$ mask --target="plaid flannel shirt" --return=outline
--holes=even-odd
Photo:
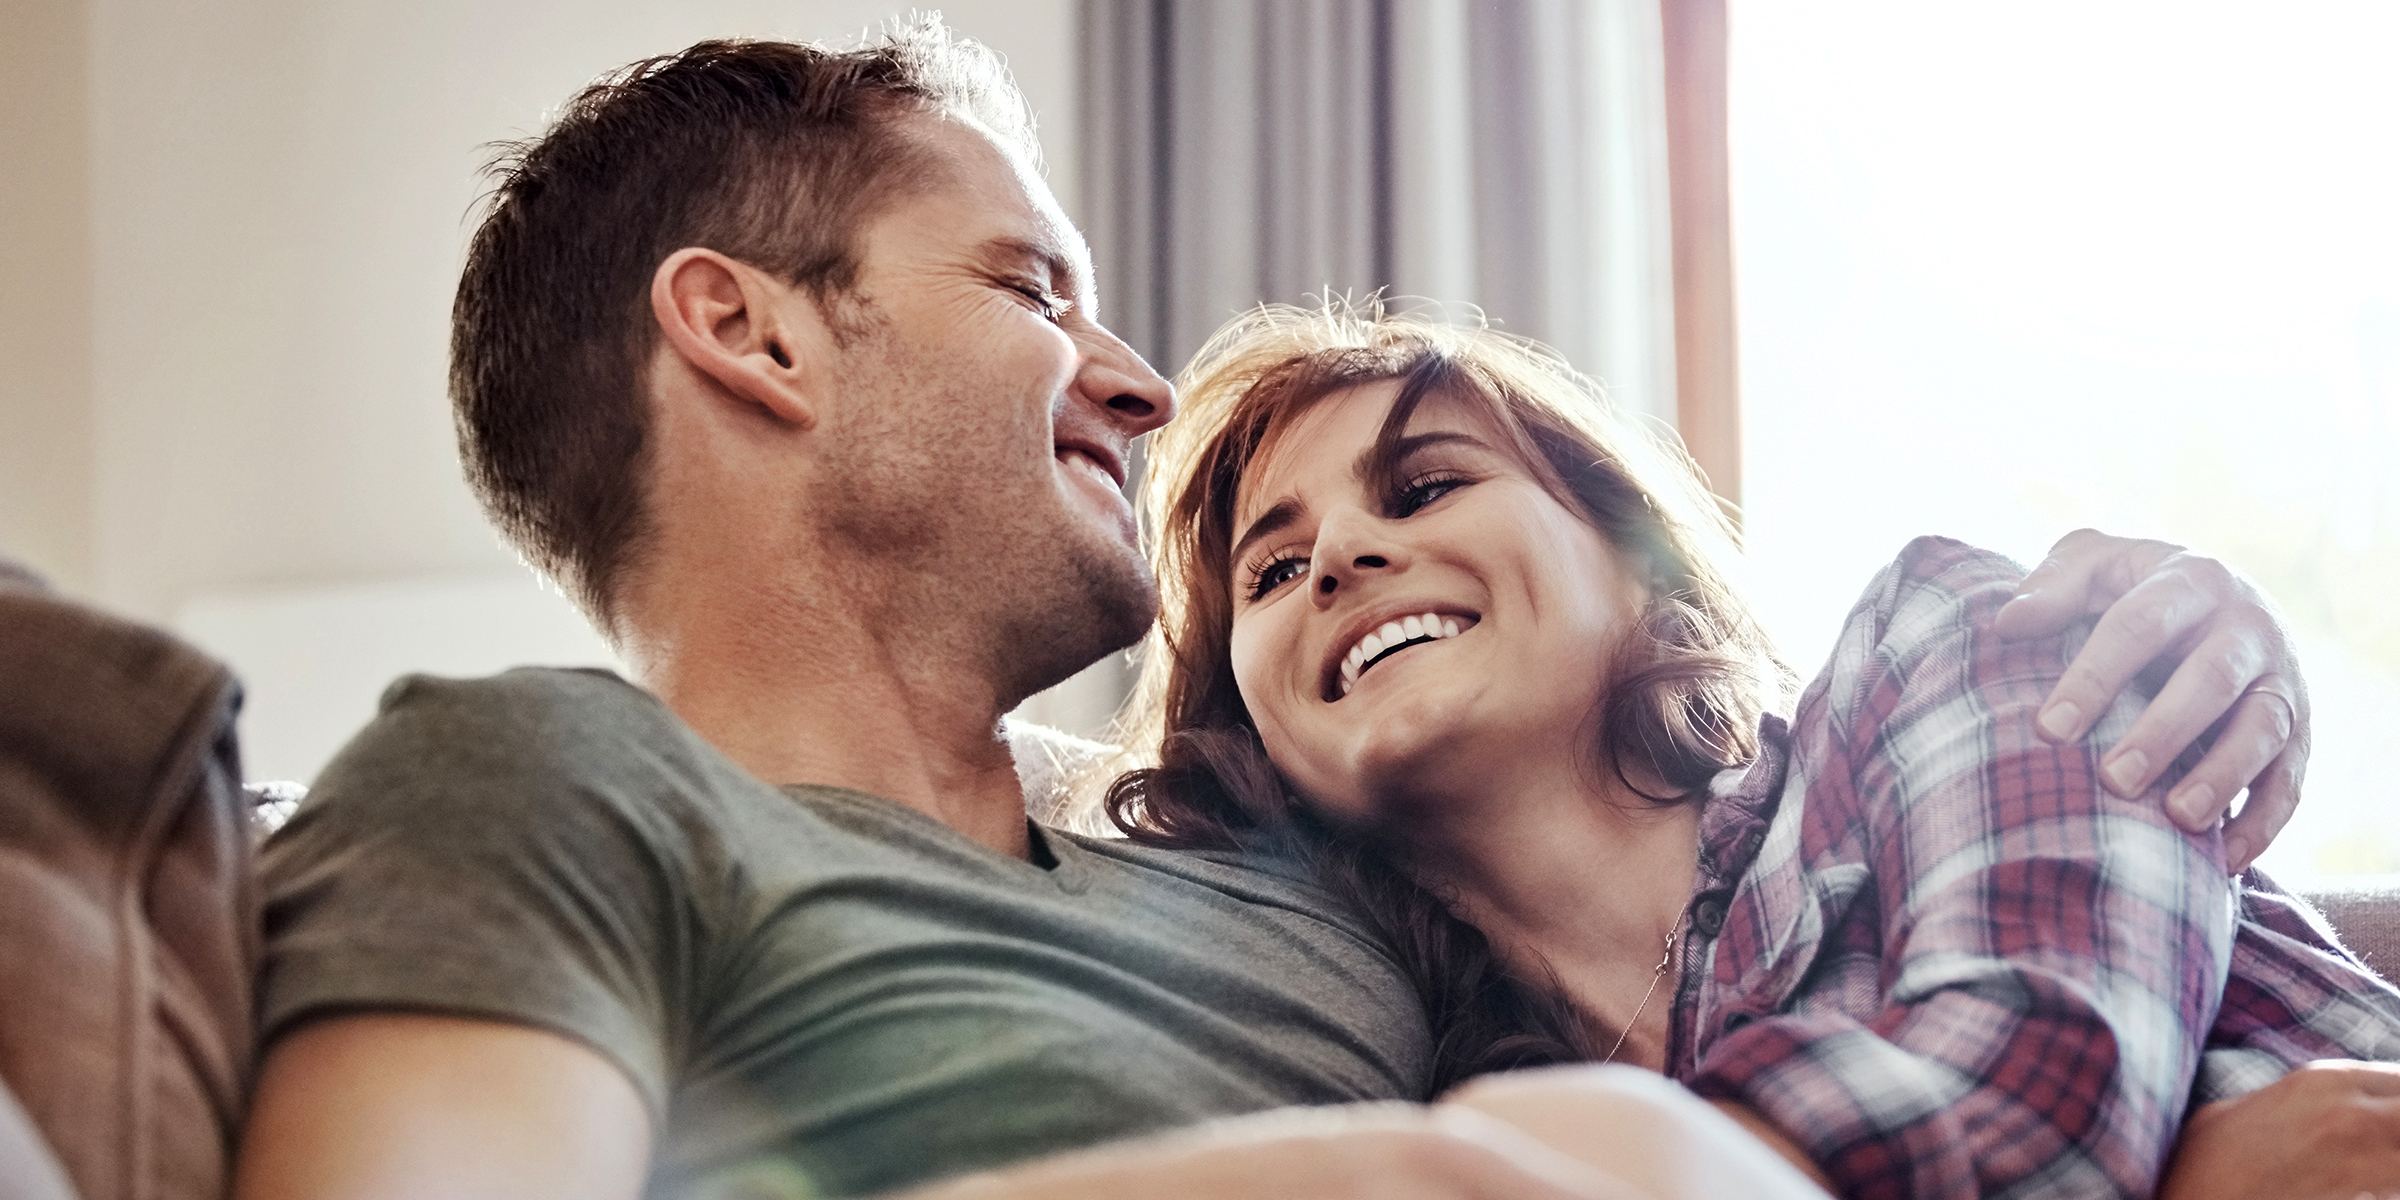
[[[2122,700],[2080,745],[2054,746],[2037,735],[2034,717],[2079,643],[2074,637],[2004,644],[1989,629],[2022,573],[2011,561],[1945,539],[1913,541],[1852,610],[1827,669],[1803,693],[1791,722],[1765,717],[1762,757],[1719,778],[1702,821],[1700,871],[1688,918],[1666,1070],[1705,1096],[1742,1101],[1781,1127],[1850,1197],[2147,1196],[2155,1185],[2189,1101],[2260,1087],[2310,1057],[2400,1057],[2400,996],[2342,953],[2306,908],[2258,878],[2244,896],[2224,874],[2218,837],[2179,832],[2159,802],[2170,779],[2136,800],[2119,799],[2099,785],[2098,760],[2139,709]]]

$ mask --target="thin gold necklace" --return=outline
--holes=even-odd
[[[1603,1061],[1603,1065],[1612,1063],[1621,1049],[1646,1008],[1659,983],[1669,969],[1681,923],[1679,918],[1676,926],[1665,936],[1665,951],[1654,972],[1653,977],[1632,1018],[1628,1021],[1612,1049]]]

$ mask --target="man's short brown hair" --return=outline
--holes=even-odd
[[[1031,114],[996,56],[926,17],[897,24],[856,50],[774,41],[707,41],[673,55],[636,62],[584,88],[540,137],[503,146],[488,170],[497,184],[471,244],[453,311],[450,388],[467,480],[502,533],[613,636],[616,588],[646,532],[647,364],[658,334],[648,299],[652,275],[665,257],[686,246],[709,247],[809,290],[822,306],[840,300],[856,281],[855,237],[868,217],[920,172],[924,161],[895,119],[910,111],[965,113],[1031,158],[1036,156]]]

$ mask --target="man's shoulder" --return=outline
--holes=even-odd
[[[773,794],[704,742],[650,694],[607,671],[521,668],[484,678],[402,677],[385,690],[376,716],[329,763],[269,850],[270,866],[290,857],[294,840],[339,843],[395,838],[410,842],[604,840],[621,833],[677,845],[716,823],[710,816],[740,794]]]
[[[520,667],[487,677],[457,678],[420,674],[403,675],[384,689],[371,730],[395,722],[431,722],[483,730],[493,737],[573,737],[605,728],[614,732],[644,734],[671,733],[682,724],[653,696],[608,670],[596,668]]]
[[[383,693],[376,717],[338,754],[315,791],[345,786],[355,774],[523,780],[543,776],[595,780],[620,778],[631,767],[706,762],[718,756],[654,696],[610,672],[596,669],[518,668],[489,677],[464,679],[411,674],[395,681]]]

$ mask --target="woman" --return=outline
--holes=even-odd
[[[1132,837],[1192,847],[1297,837],[1384,928],[1426,991],[1445,1083],[1496,1068],[1572,1060],[1641,1064],[1683,1082],[1848,1195],[2149,1194],[2212,1050],[2234,1076],[2362,1049],[2390,1050],[2400,996],[2349,961],[2262,926],[2274,970],[2237,951],[2219,845],[2174,829],[2153,797],[2119,800],[2097,785],[2097,748],[2124,725],[2062,748],[2035,733],[2034,714],[2072,654],[2064,640],[2002,645],[1988,627],[2017,580],[2005,560],[1938,539],[1913,542],[1853,609],[1832,662],[1781,720],[1786,673],[1724,572],[1731,532],[1687,463],[1613,424],[1581,380],[1551,356],[1500,335],[1364,314],[1267,309],[1224,331],[1186,377],[1183,417],[1152,451],[1166,616],[1148,677],[1161,760],[1111,787],[1109,813]],[[2227,987],[2271,994],[2294,965],[2338,1000],[2345,1043],[2302,1017],[2218,1019]]]

